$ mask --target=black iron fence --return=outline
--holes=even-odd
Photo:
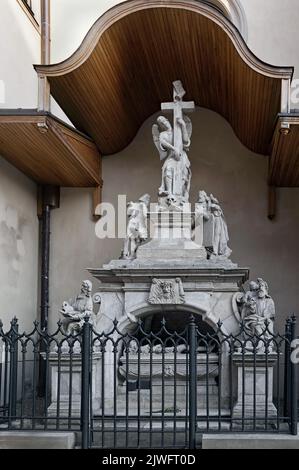
[[[116,321],[109,332],[97,333],[87,319],[79,333],[66,336],[60,323],[53,335],[40,329],[37,322],[29,334],[19,332],[17,319],[12,320],[10,330],[6,332],[0,327],[1,359],[0,382],[0,430],[75,431],[82,448],[100,447],[105,448],[197,448],[202,433],[257,432],[286,433],[297,434],[297,366],[293,357],[292,341],[296,338],[294,317],[287,320],[285,334],[275,334],[267,324],[260,334],[250,334],[242,323],[238,334],[226,334],[219,323],[217,329],[203,331],[196,318],[191,315],[183,331],[177,332],[163,319],[159,325],[149,331],[142,319],[126,331],[121,331]]]

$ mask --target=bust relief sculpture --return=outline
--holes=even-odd
[[[170,279],[161,279],[153,278],[150,293],[148,301],[151,304],[180,304],[185,303],[185,297],[182,280],[180,278]]]

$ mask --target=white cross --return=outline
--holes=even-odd
[[[174,115],[173,132],[174,130],[174,140],[173,144],[176,149],[180,152],[182,152],[183,148],[182,134],[181,127],[176,120],[183,118],[183,111],[191,112],[195,109],[195,105],[194,101],[186,102],[183,101],[183,98],[186,93],[182,85],[182,82],[178,80],[178,81],[173,82],[174,92],[174,101],[167,103],[162,103],[161,106],[162,111],[173,111]]]

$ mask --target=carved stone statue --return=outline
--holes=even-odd
[[[137,341],[134,340],[130,342],[129,349],[129,353],[135,355],[136,355],[140,352],[142,354],[150,354],[151,352],[154,354],[162,354],[162,352],[166,353],[181,353],[186,352],[187,348],[185,344],[179,344],[175,346],[166,347],[161,345],[163,344],[159,344],[153,345],[151,348],[150,344],[146,344],[141,346],[138,345]]]
[[[185,296],[182,282],[180,278],[172,279],[157,279],[153,279],[148,302],[151,304],[180,304],[185,303]]]
[[[214,229],[213,232],[213,250],[212,254],[216,256],[222,256],[229,257],[232,251],[228,246],[229,239],[227,226],[222,209],[221,208],[217,199],[211,194],[210,197],[210,211],[213,218]]]
[[[209,197],[205,191],[199,191],[199,196],[195,212],[195,223],[196,225],[196,220],[199,215],[203,215],[203,246],[205,246],[211,258],[212,257],[217,257],[221,256],[227,258],[231,255],[232,251],[228,246],[229,236],[227,226],[222,209],[221,208],[219,202],[212,194]]]
[[[63,328],[66,334],[72,334],[80,331],[84,323],[85,316],[89,317],[89,318],[92,323],[93,307],[93,302],[91,294],[92,292],[92,284],[88,279],[82,282],[80,294],[76,296],[74,301],[70,300],[67,302],[63,302],[60,312],[64,316],[63,323]]]
[[[127,226],[127,236],[124,244],[124,248],[122,252],[121,259],[135,259],[137,249],[143,241],[144,242],[148,237],[147,220],[147,215],[149,207],[150,201],[150,197],[147,193],[140,198],[138,202],[129,202],[127,206],[128,225]]]
[[[158,150],[161,161],[165,160],[162,169],[162,183],[159,189],[160,205],[160,210],[181,210],[183,204],[189,202],[189,197],[191,178],[191,173],[190,162],[187,153],[189,150],[191,142],[192,128],[191,120],[185,115],[183,115],[183,110],[190,111],[195,107],[194,102],[182,102],[185,92],[180,81],[173,82],[174,88],[174,103],[162,103],[162,110],[174,111],[174,125],[172,126],[169,120],[162,116],[158,117],[157,123],[153,125],[152,132],[154,142]]]
[[[198,220],[201,216],[203,217],[203,221],[204,225],[207,221],[209,221],[211,213],[210,212],[210,199],[205,191],[201,190],[198,195],[198,200],[196,204],[195,205],[195,216],[193,226],[193,230],[197,224],[200,223]],[[204,231],[206,232],[204,235],[208,242],[209,240],[206,235],[207,235],[207,230]],[[203,245],[206,246],[205,239]]]
[[[258,277],[257,281],[251,281],[249,285],[249,290],[245,293],[238,296],[237,300],[238,308],[240,316],[240,320],[243,320],[245,326],[245,330],[252,336],[257,335],[264,339],[271,339],[272,333],[273,335],[275,311],[275,305],[273,300],[270,296],[268,290],[268,284],[262,279]]]

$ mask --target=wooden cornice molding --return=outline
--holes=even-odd
[[[104,32],[123,18],[133,13],[146,10],[162,8],[184,10],[205,16],[221,27],[230,38],[243,61],[250,67],[257,72],[269,77],[292,79],[294,67],[281,67],[268,64],[258,59],[248,47],[238,30],[228,19],[215,9],[207,4],[192,0],[149,0],[145,2],[142,0],[130,0],[115,6],[109,10],[95,22],[85,37],[78,49],[67,59],[57,64],[45,66],[39,65],[34,66],[38,74],[49,77],[58,76],[70,73],[78,68],[89,58]]]
[[[115,6],[96,21],[75,53],[63,62],[46,66],[40,65],[35,67],[41,82],[46,81],[50,87],[53,96],[77,129],[92,137],[102,155],[108,155],[121,151],[130,143],[145,120],[160,109],[160,103],[170,98],[172,81],[180,79],[184,82],[188,97],[201,106],[219,113],[230,123],[241,142],[254,152],[267,155],[273,133],[276,116],[280,112],[290,112],[290,83],[293,73],[293,67],[280,67],[267,64],[259,59],[251,52],[237,29],[221,12],[205,3],[191,0],[130,0]],[[47,108],[47,104],[41,94],[41,107]]]

